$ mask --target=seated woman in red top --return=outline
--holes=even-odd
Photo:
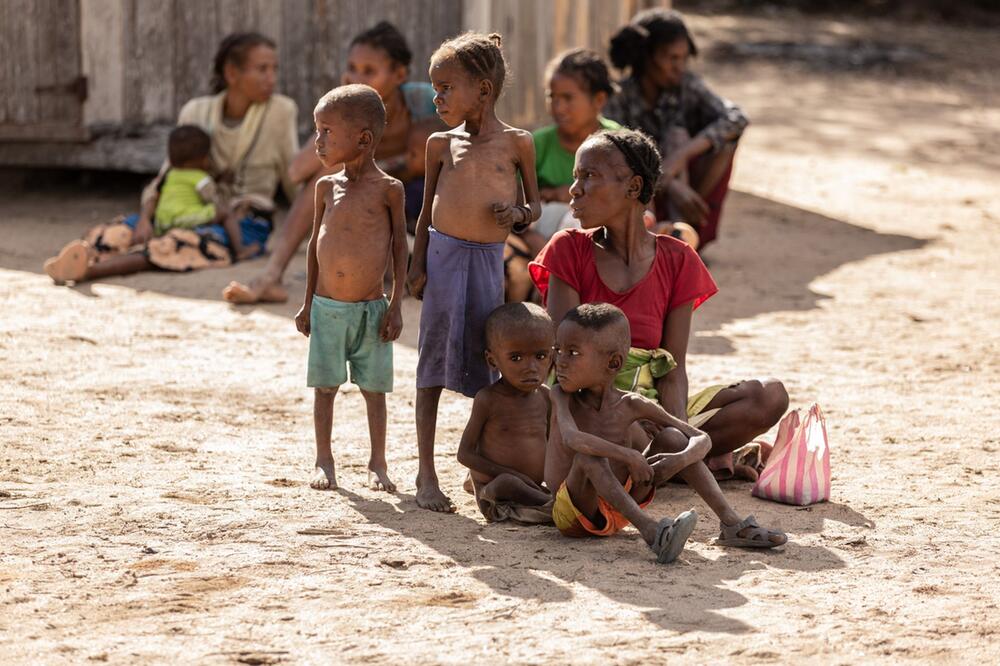
[[[685,362],[693,310],[718,291],[714,281],[695,251],[678,239],[648,232],[642,218],[660,173],[661,157],[653,141],[639,132],[623,130],[593,134],[577,151],[570,207],[583,230],[568,229],[555,234],[529,268],[553,320],[559,322],[571,308],[586,302],[608,302],[622,309],[630,321],[632,344],[628,362],[615,381],[619,388],[635,390],[659,401],[668,412],[707,432],[713,442],[709,457],[726,456],[773,426],[786,411],[789,397],[778,380],[748,380],[729,386],[715,386],[689,397]],[[679,473],[722,519],[722,543],[767,547],[786,542],[783,534],[758,527],[751,517],[741,521],[725,500],[708,466],[700,462]]]

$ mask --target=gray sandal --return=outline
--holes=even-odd
[[[720,524],[720,535],[716,542],[718,545],[747,548],[774,548],[787,543],[787,535],[780,531],[760,527],[753,516],[751,515],[733,525]],[[770,538],[775,535],[780,535],[784,540],[780,543],[774,543]],[[746,528],[753,528],[744,536],[740,536],[739,533]]]
[[[696,526],[698,517],[694,509],[682,513],[675,519],[665,518],[659,522],[654,542],[649,546],[657,556],[657,562],[661,564],[673,562],[682,551],[687,540]]]

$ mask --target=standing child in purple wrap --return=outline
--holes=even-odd
[[[427,142],[424,196],[407,283],[410,293],[423,301],[418,346],[416,417],[419,469],[416,481],[418,506],[435,511],[455,511],[450,499],[440,491],[433,458],[438,403],[443,387],[471,397],[498,378],[485,361],[485,320],[492,310],[502,304],[504,291],[503,250],[508,232],[520,233],[541,215],[532,134],[501,122],[494,109],[507,74],[498,34],[467,33],[443,43],[431,58],[430,73],[438,115],[453,129],[432,134]]]

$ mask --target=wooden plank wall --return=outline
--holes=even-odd
[[[407,38],[415,55],[411,79],[427,80],[426,63],[430,54],[443,39],[458,32],[461,26],[461,0],[437,0],[425,2],[382,0],[168,0],[153,3],[140,0],[118,0],[121,10],[124,67],[120,121],[126,128],[173,122],[181,106],[187,99],[209,93],[213,55],[221,39],[229,32],[255,30],[276,40],[279,52],[279,91],[295,99],[300,109],[300,123],[304,132],[311,126],[311,111],[316,99],[339,81],[349,42],[354,35],[384,18],[396,24]]]
[[[466,0],[464,29],[500,33],[503,37],[504,51],[508,64],[508,81],[497,111],[503,120],[516,126],[530,128],[549,122],[545,106],[545,90],[544,71],[547,64],[557,54],[574,47],[590,47],[606,58],[608,41],[611,35],[641,9],[655,6],[670,7],[670,0]]]
[[[79,9],[77,3],[58,0],[3,0],[0,4],[0,121],[4,134],[18,134],[18,128],[23,128],[26,135],[32,136],[40,130],[43,135],[75,133],[81,122],[81,102],[74,92],[64,89],[81,73],[80,52]]]

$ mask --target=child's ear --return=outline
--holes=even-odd
[[[480,98],[484,100],[489,99],[493,96],[494,86],[492,82],[484,78],[480,83]]]
[[[608,99],[608,95],[605,91],[600,91],[594,94],[592,98],[594,106],[598,109],[598,113],[603,109]]]
[[[359,148],[365,149],[371,146],[374,141],[374,136],[372,130],[365,128],[359,136],[358,143]]]
[[[612,371],[616,374],[620,371],[624,363],[624,357],[622,353],[617,351],[610,354],[608,362],[608,369]]]
[[[485,352],[485,357],[489,366],[493,369],[499,371],[496,361],[490,350],[486,349]]]
[[[641,193],[643,185],[643,178],[636,174],[629,179],[626,193],[628,198],[638,199]]]

